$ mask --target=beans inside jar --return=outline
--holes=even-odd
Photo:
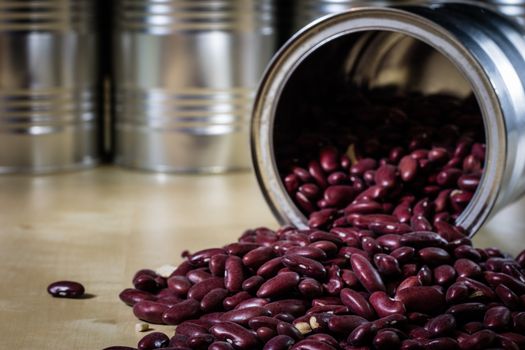
[[[369,227],[366,216],[372,214],[380,214],[382,219],[371,229],[385,233],[398,233],[406,230],[408,225],[420,229],[437,229],[439,222],[453,223],[471,200],[481,179],[485,158],[485,138],[482,119],[474,98],[461,99],[444,95],[418,96],[398,96],[371,92],[367,95],[354,93],[351,101],[347,101],[348,105],[357,107],[347,108],[343,114],[337,108],[329,114],[330,118],[323,118],[314,114],[305,117],[305,126],[289,133],[293,128],[286,126],[276,126],[281,128],[275,135],[287,135],[292,141],[276,140],[277,160],[286,190],[297,206],[309,219],[309,227],[328,229],[334,227]]]

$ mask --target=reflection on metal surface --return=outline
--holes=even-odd
[[[116,109],[116,161],[123,165],[156,171],[209,172],[249,168],[248,126],[254,91],[263,70],[276,48],[275,11],[274,0],[248,0],[244,1],[222,0],[191,1],[187,0],[117,0],[116,5],[115,61]]]
[[[0,2],[0,172],[45,172],[94,165],[98,156],[96,114],[96,88],[97,70],[95,58],[97,46],[94,23],[94,2],[89,0],[36,0]]]

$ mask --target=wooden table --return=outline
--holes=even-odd
[[[118,300],[118,293],[129,285],[134,271],[144,267],[155,268],[166,263],[177,264],[180,260],[180,252],[185,249],[192,251],[233,241],[246,229],[261,226],[278,227],[262,197],[251,172],[226,175],[188,176],[143,173],[109,167],[101,167],[94,170],[48,176],[0,176],[0,252],[2,271],[0,282],[0,349],[26,350],[34,348],[60,350],[82,349],[95,350],[111,345],[133,345],[145,334],[134,331],[136,321],[129,308]],[[515,253],[525,245],[523,204],[519,203],[498,217],[488,227],[488,231],[478,235],[476,240],[483,246],[496,244]],[[46,287],[52,281],[70,279],[82,282],[92,297],[80,300],[56,299],[47,294]],[[155,327],[171,334],[173,327]]]

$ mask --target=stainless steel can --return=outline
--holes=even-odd
[[[485,0],[486,3],[489,4],[494,8],[504,14],[515,19],[519,23],[522,25],[525,25],[525,0]]]
[[[29,0],[25,1],[0,1],[0,173],[17,173],[21,172],[40,173],[91,166],[97,162],[98,155],[97,94],[97,37],[94,24],[95,3],[90,0]]]
[[[301,110],[316,108],[314,98],[297,99],[293,96],[313,96],[320,91],[327,95],[333,94],[326,82],[350,81],[358,86],[395,86],[403,91],[416,91],[425,94],[445,90],[458,96],[474,95],[481,111],[485,130],[487,154],[484,173],[473,199],[456,222],[474,234],[483,223],[500,209],[525,193],[525,39],[523,28],[507,18],[482,6],[467,4],[446,3],[442,4],[387,8],[366,8],[334,15],[307,27],[286,44],[267,69],[256,97],[252,122],[252,139],[253,161],[260,186],[275,215],[281,223],[290,223],[300,227],[306,227],[306,219],[287,194],[280,177],[276,151],[295,140],[278,132],[285,132],[275,126],[283,122],[301,129]]]
[[[249,120],[255,89],[265,67],[275,50],[277,41],[274,12],[275,8],[274,0],[204,0],[200,1],[180,0],[116,0],[114,81],[116,93],[116,162],[122,165],[156,171],[195,172],[219,172],[227,170],[246,169],[250,168],[249,133]]]

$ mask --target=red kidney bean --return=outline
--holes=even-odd
[[[269,303],[263,307],[270,311],[272,315],[282,314],[283,313],[290,314],[296,317],[300,316],[300,315],[304,314],[305,310],[305,306],[302,300],[295,299],[285,299]]]
[[[211,290],[217,288],[224,288],[224,278],[216,277],[212,277],[193,285],[189,290],[187,294],[188,298],[194,299],[198,301],[202,300],[203,297]]]
[[[427,266],[425,265],[421,267],[421,268],[416,275],[422,286],[423,285],[431,285],[433,281],[432,270]]]
[[[402,289],[397,291],[395,299],[402,302],[407,310],[425,313],[434,313],[445,306],[445,298],[444,293],[435,288],[423,286],[413,286],[415,287]]]
[[[223,276],[224,274],[225,263],[228,256],[224,254],[218,254],[211,257],[209,262],[209,266],[208,267],[212,275],[218,277]]]
[[[396,289],[396,291],[399,291],[406,288],[410,288],[416,286],[421,286],[422,284],[419,277],[417,276],[410,276],[406,278],[401,282],[400,282]]]
[[[158,324],[164,324],[162,317],[163,313],[169,308],[168,306],[154,301],[144,300],[136,303],[133,307],[133,312],[136,317],[147,322]]]
[[[325,188],[327,187],[326,176],[324,171],[318,161],[310,161],[308,165],[308,170],[310,174],[314,180],[320,187]]]
[[[481,320],[486,310],[486,305],[482,303],[463,303],[452,306],[445,312],[452,314],[458,321],[463,322]]]
[[[410,156],[404,156],[400,161],[398,166],[400,174],[401,179],[406,182],[410,182],[413,181],[417,174],[418,167],[418,163],[417,160]]]
[[[374,214],[382,212],[382,208],[383,208],[381,204],[377,202],[372,200],[367,200],[369,201],[364,201],[354,202],[348,205],[344,210],[346,214]]]
[[[242,291],[224,299],[223,301],[223,305],[226,310],[232,309],[242,302],[244,301],[252,298],[251,294],[245,291]]]
[[[524,250],[518,254],[515,259],[518,264],[519,264],[522,269],[525,268],[525,250]]]
[[[451,304],[455,304],[463,302],[467,300],[469,296],[469,289],[464,283],[460,282],[456,283],[455,283],[448,288],[446,295],[446,299],[447,303]]]
[[[263,283],[257,292],[257,297],[264,298],[273,297],[287,293],[296,288],[299,282],[300,277],[297,273],[293,272],[285,272],[278,274],[274,277]]]
[[[208,349],[208,346],[214,341],[214,337],[212,335],[208,334],[200,334],[192,337],[188,340],[189,349]]]
[[[512,318],[513,326],[513,330],[518,332],[525,333],[525,312],[518,312],[514,314],[513,313]]]
[[[70,281],[59,281],[50,284],[47,288],[48,293],[54,297],[67,298],[79,298],[83,296],[85,291],[84,286],[78,282]]]
[[[403,303],[392,299],[388,297],[386,293],[382,291],[378,291],[371,294],[369,301],[372,306],[379,317],[384,317],[389,316],[395,314],[404,314],[406,311],[405,307]]]
[[[221,321],[225,321],[237,323],[242,325],[247,326],[250,319],[254,317],[265,316],[269,316],[272,314],[268,310],[262,307],[255,306],[253,307],[248,307],[240,309],[236,309],[223,313],[221,317]]]
[[[217,339],[231,343],[235,348],[243,349],[247,349],[254,348],[260,345],[256,335],[239,325],[235,323],[229,322],[221,322],[221,323],[214,325],[210,328],[210,331]]]
[[[448,209],[449,201],[449,197],[452,190],[450,189],[444,189],[439,192],[434,201],[435,208],[436,212],[442,212]]]
[[[239,243],[233,243],[226,246],[224,248],[227,254],[230,255],[243,256],[247,253],[261,246],[259,245],[261,244],[245,242],[241,242]]]
[[[207,327],[202,326],[195,323],[194,322],[196,321],[185,321],[177,326],[175,333],[179,336],[184,336],[188,338],[195,337],[193,336],[204,334],[208,334],[208,332]]]
[[[383,254],[376,254],[373,259],[379,273],[384,276],[397,276],[402,274],[398,261],[393,257],[389,255]]]
[[[196,300],[192,299],[188,299],[175,305],[164,311],[162,318],[163,323],[172,325],[176,325],[195,316],[199,313],[200,309],[200,303]]]
[[[343,304],[349,308],[351,312],[368,320],[372,320],[375,316],[374,310],[368,301],[358,292],[348,288],[346,288],[341,290],[340,294],[340,298]]]
[[[364,323],[356,327],[349,335],[347,339],[348,343],[354,346],[361,346],[370,343],[374,337],[377,331],[377,328],[373,322],[367,322],[369,323]]]
[[[300,184],[300,177],[295,174],[288,174],[283,180],[287,192],[291,194],[297,190]]]
[[[476,278],[480,275],[482,271],[480,266],[471,260],[467,259],[459,259],[454,262],[454,267],[459,277],[472,277]]]
[[[198,268],[187,273],[186,277],[191,283],[196,284],[212,277],[210,273],[206,271],[208,269],[206,268]]]
[[[361,241],[361,245],[363,250],[368,254],[371,256],[382,252],[383,251],[381,245],[378,244],[376,240],[370,237],[363,237]]]
[[[434,281],[438,284],[443,286],[447,286],[453,283],[456,278],[456,271],[452,266],[448,265],[443,265],[436,267],[433,272]]]
[[[262,298],[250,298],[242,301],[233,308],[236,309],[242,309],[250,307],[262,307],[268,304],[270,302],[266,299]]]
[[[277,336],[273,338],[266,343],[263,348],[263,350],[288,350],[291,346],[295,344],[295,343],[294,339],[286,335],[277,335]]]
[[[262,265],[269,260],[274,257],[274,253],[272,247],[259,247],[245,254],[242,259],[243,264],[251,268],[258,268]]]
[[[511,313],[509,309],[503,306],[494,306],[496,307],[489,308],[485,314],[483,323],[485,327],[494,330],[503,330],[510,326],[511,322]]]
[[[456,328],[456,320],[452,315],[448,314],[444,314],[436,317],[428,321],[429,322],[425,325],[425,329],[431,333],[433,337],[442,337],[451,334]]]
[[[261,276],[264,278],[270,278],[276,275],[279,270],[284,266],[282,263],[282,259],[281,257],[277,257],[270,260],[269,260],[260,266],[257,270],[257,275]]]
[[[332,207],[343,207],[349,204],[354,200],[355,196],[355,191],[352,186],[338,185],[334,185],[327,188],[324,192],[324,199],[327,203],[327,206]]]
[[[232,292],[236,292],[242,290],[242,283],[244,280],[244,273],[243,264],[241,258],[234,256],[229,256],[226,261],[225,266],[224,285],[228,291]]]
[[[423,263],[431,265],[439,265],[444,264],[450,261],[451,257],[447,251],[441,248],[433,247],[422,248],[418,253],[418,256]]]
[[[287,254],[282,258],[282,263],[291,270],[300,274],[304,276],[311,277],[317,279],[323,279],[326,275],[326,270],[322,264],[315,260],[305,257],[299,255],[291,254]]]
[[[417,264],[406,264],[402,266],[402,272],[404,277],[414,276],[417,275],[418,271],[417,270]]]
[[[466,245],[460,245],[454,249],[454,256],[459,259],[460,258],[464,258],[469,259],[475,262],[480,261],[482,258],[480,252],[473,248],[473,247]]]
[[[395,349],[400,347],[401,341],[397,333],[389,330],[384,331],[379,333],[374,337],[373,342],[374,347],[379,350],[386,350]]]
[[[303,256],[312,259],[320,261],[325,260],[327,257],[326,253],[322,250],[318,248],[310,247],[295,247],[288,250],[287,254],[293,254]]]
[[[132,288],[128,288],[124,290],[119,294],[119,297],[123,302],[129,306],[132,306],[139,302],[145,300],[154,301],[158,298],[150,293],[138,290]]]
[[[354,254],[350,258],[350,262],[353,270],[361,284],[370,292],[379,291],[385,291],[386,289],[381,277],[376,269],[372,265],[369,260],[360,255]]]
[[[406,246],[395,249],[390,255],[397,259],[399,263],[405,263],[410,262],[415,255],[416,250],[412,247],[407,247]]]
[[[422,215],[418,215],[414,214],[411,218],[410,221],[410,225],[409,229],[404,232],[400,232],[399,234],[407,233],[414,230],[417,231],[430,231],[432,230],[432,226],[428,220]]]
[[[221,288],[216,288],[208,292],[202,299],[200,303],[200,306],[203,312],[210,312],[222,308],[222,304],[224,299],[228,296],[228,290]]]
[[[382,165],[376,170],[374,180],[376,184],[382,187],[388,188],[392,188],[396,186],[397,182],[397,169],[393,165],[387,164]]]
[[[315,200],[316,199],[320,196],[321,192],[320,188],[315,184],[309,183],[299,186],[298,190],[306,197],[311,200]]]
[[[519,297],[510,289],[504,285],[499,285],[495,288],[495,292],[500,300],[504,303],[503,304],[512,310],[518,309],[519,308],[521,303]]]
[[[304,211],[309,214],[315,212],[316,209],[313,203],[301,192],[297,192],[296,194],[295,192],[295,201],[300,207]]]
[[[322,295],[323,291],[323,287],[322,286],[317,280],[310,278],[305,278],[299,283],[298,288],[301,294],[306,297],[311,299]]]
[[[405,223],[409,222],[411,217],[412,217],[412,208],[411,208],[409,203],[405,201],[406,202],[401,202],[401,204],[397,205],[393,211],[393,215],[398,219],[400,223]]]
[[[276,330],[277,330],[277,334],[282,335],[286,335],[290,337],[296,341],[303,339],[304,337],[299,330],[289,323],[280,321],[277,325]]]
[[[400,240],[401,244],[417,248],[434,247],[445,247],[448,242],[436,233],[424,231],[416,231],[402,235]]]
[[[248,324],[251,329],[256,330],[259,328],[263,327],[272,329],[276,330],[277,326],[280,321],[277,319],[272,317],[264,316],[256,316],[251,318],[248,322]]]
[[[159,332],[153,332],[143,337],[138,343],[136,347],[140,350],[152,350],[160,348],[166,348],[169,344],[170,340],[168,336],[163,333]]]
[[[311,243],[308,247],[316,248],[318,249],[323,250],[328,257],[336,255],[338,251],[338,246],[332,242],[323,240],[322,241],[318,241]]]
[[[359,316],[353,315],[333,315],[328,321],[328,328],[331,332],[338,333],[348,334],[356,328],[361,325],[368,322],[367,320]]]

